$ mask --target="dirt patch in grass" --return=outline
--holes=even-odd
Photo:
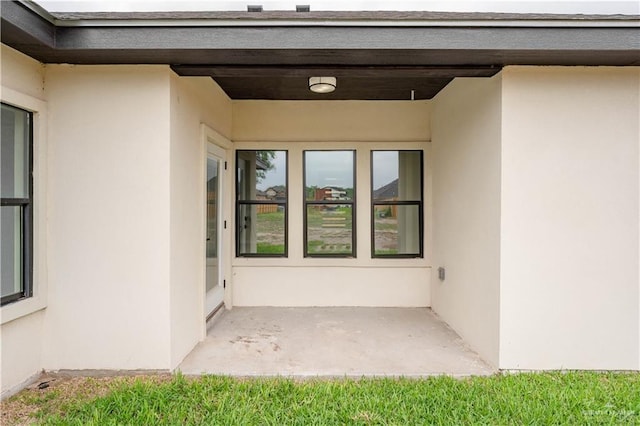
[[[0,424],[4,426],[23,425],[30,425],[49,415],[62,414],[71,406],[105,396],[112,390],[122,385],[132,384],[137,380],[154,383],[160,383],[169,381],[174,377],[170,374],[140,375],[94,377],[79,377],[61,374],[44,374],[33,384],[12,397],[0,402]]]

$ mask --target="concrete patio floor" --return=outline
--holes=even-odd
[[[240,376],[340,377],[381,376],[397,376],[416,377],[445,374],[454,376],[487,375],[496,372],[465,345],[464,341],[429,309],[423,308],[235,308],[223,313],[209,329],[208,336],[186,358],[177,369],[186,375],[213,374]]]

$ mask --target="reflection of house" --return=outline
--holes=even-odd
[[[255,199],[262,201],[278,201],[286,199],[286,190],[284,186],[273,186],[275,187],[270,187],[265,190],[255,189]]]
[[[389,183],[373,191],[373,198],[380,201],[384,200],[385,201],[389,201],[396,200],[398,196],[398,185],[399,179],[395,179]]]
[[[149,14],[66,15],[54,17],[27,2],[1,1],[2,28],[2,102],[33,114],[33,139],[33,238],[25,245],[33,265],[33,292],[2,306],[2,392],[15,387],[43,369],[174,369],[205,335],[204,295],[206,186],[204,182],[207,144],[215,144],[230,165],[221,171],[224,230],[220,246],[227,306],[429,306],[490,363],[500,369],[640,369],[640,229],[638,16],[576,16],[398,13],[373,12],[366,14],[315,13]],[[424,150],[424,258],[376,259],[371,257],[371,150]],[[303,150],[355,150],[357,199],[353,223],[357,244],[354,258],[325,262],[303,257],[303,197],[338,201],[353,189],[327,187],[312,193],[303,187]],[[233,197],[255,201],[256,173],[269,165],[255,158],[236,158],[236,152],[249,149],[288,151],[289,196],[286,225],[290,255],[280,259],[237,259],[232,249],[244,230],[234,231],[237,217],[258,224],[253,203],[238,215]],[[309,92],[305,79],[320,71],[339,72],[337,89],[328,95]],[[236,168],[245,167],[246,184],[236,188]],[[0,235],[4,247],[15,247],[4,227]],[[439,280],[436,270],[446,266],[446,281]],[[397,194],[390,185],[380,195]]]
[[[266,199],[279,201],[280,200],[285,200],[286,198],[286,189],[285,187],[281,185],[276,185],[278,186],[271,187],[269,188],[265,191]]]
[[[327,186],[328,187],[318,188],[315,189],[315,200],[319,201],[323,200],[327,201],[346,200],[347,191],[341,188],[337,187]]]
[[[373,191],[373,197],[375,201],[394,201],[398,199],[398,187],[399,179],[395,179],[389,183]],[[377,217],[397,217],[397,205],[376,205],[374,207]]]
[[[275,187],[270,187],[263,191],[258,189],[255,190],[255,199],[259,201],[275,201],[273,202],[284,200],[286,199],[286,191],[284,186],[273,186]],[[277,204],[259,204],[255,206],[255,210],[256,214],[268,213],[272,213],[277,212],[279,208]],[[256,161],[258,167],[259,166],[258,161]]]

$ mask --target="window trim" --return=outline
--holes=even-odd
[[[303,258],[344,258],[353,259],[357,258],[357,163],[357,149],[311,149],[302,151],[302,177],[303,183],[302,187],[303,205]],[[306,156],[307,152],[353,152],[353,166],[352,170],[353,176],[353,195],[351,200],[338,200],[308,201],[306,194]],[[350,203],[352,210],[352,235],[351,254],[343,254],[319,253],[312,254],[308,253],[308,237],[307,214],[309,205],[344,205]]]
[[[235,198],[235,257],[240,258],[287,258],[289,245],[288,242],[288,222],[289,178],[289,151],[285,149],[274,149],[273,151],[280,151],[285,153],[285,165],[286,169],[285,174],[286,198],[284,201],[256,200],[239,200],[239,194],[240,190],[238,182],[239,153],[249,151],[272,151],[267,149],[235,149],[235,174],[234,178]],[[274,253],[240,253],[240,226],[241,222],[240,217],[241,205],[251,206],[252,205],[275,205],[284,207],[284,251],[282,254]]]
[[[4,105],[27,113],[29,143],[28,144],[28,184],[28,198],[0,198],[0,206],[5,207],[20,207],[22,228],[21,238],[22,274],[21,279],[22,283],[22,291],[5,296],[0,298],[0,306],[5,306],[15,302],[33,297],[33,230],[34,226],[33,219],[34,189],[33,179],[34,169],[34,112],[25,109],[3,101],[1,103]]]
[[[0,324],[5,324],[20,318],[28,316],[46,308],[48,296],[47,255],[47,214],[47,150],[47,102],[28,94],[0,84],[0,100],[4,103],[33,113],[32,159],[33,163],[33,199],[32,212],[33,216],[32,279],[32,296],[0,307]]]
[[[424,151],[417,149],[371,149],[370,154],[370,192],[371,214],[371,259],[420,259],[424,258],[424,183],[425,178],[424,173]],[[418,152],[420,156],[420,200],[376,201],[374,198],[374,152]],[[398,206],[409,206],[418,205],[419,240],[419,253],[381,254],[376,254],[375,237],[375,206],[379,205]]]

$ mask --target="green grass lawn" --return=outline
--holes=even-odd
[[[330,209],[309,208],[307,222],[309,229],[310,239],[308,243],[308,252],[314,254],[351,254],[352,217],[350,207],[338,207]],[[284,211],[280,211],[255,214],[256,254],[284,254],[284,237],[285,221]],[[325,229],[324,225],[326,217],[335,218],[344,218],[344,228],[337,228]]]
[[[35,389],[19,394],[3,404],[19,403],[22,399],[37,407],[32,412],[33,419],[42,424],[60,425],[176,425],[180,424],[243,425],[333,425],[351,424],[414,425],[420,424],[453,425],[473,424],[486,425],[541,425],[640,424],[640,375],[636,373],[601,373],[567,372],[503,375],[457,379],[443,376],[417,380],[408,379],[314,380],[295,381],[288,379],[239,379],[210,376],[194,379],[178,376],[162,380],[151,377],[110,382],[108,391],[96,398],[76,385],[77,397],[69,397],[56,401],[61,396]]]
[[[258,213],[256,216],[256,234],[257,244],[256,253],[261,254],[284,254],[284,237],[285,219],[284,211],[277,211],[269,213]]]
[[[284,250],[285,248],[284,244],[273,244],[258,242],[257,245],[256,253],[261,254],[284,254]]]

